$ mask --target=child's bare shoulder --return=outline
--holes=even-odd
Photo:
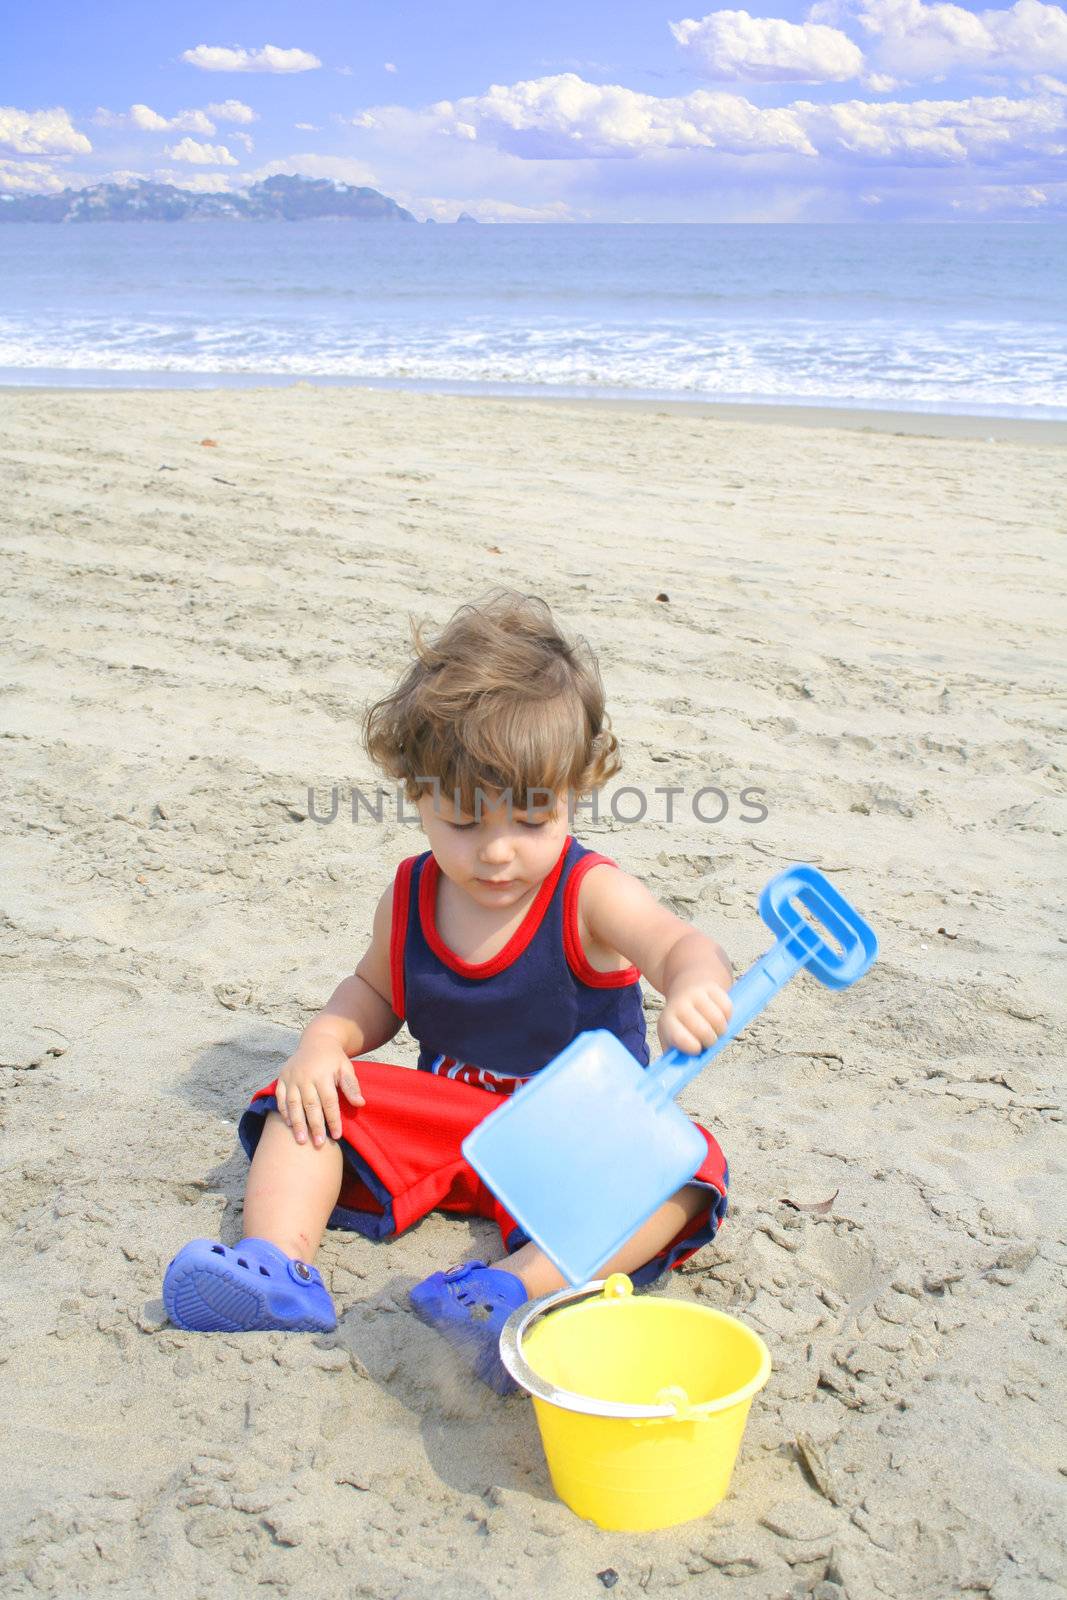
[[[592,965],[608,972],[633,963],[645,971],[650,964],[652,955],[681,935],[687,925],[659,902],[639,878],[612,863],[598,863],[584,872],[578,890],[578,925],[583,946]]]

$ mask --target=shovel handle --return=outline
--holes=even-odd
[[[805,956],[794,953],[787,940],[781,939],[729,989],[732,1011],[726,1032],[711,1046],[697,1055],[689,1055],[675,1048],[669,1050],[646,1071],[646,1097],[652,1105],[657,1107],[672,1099],[720,1053],[747,1024],[755,1018],[805,963]]]
[[[779,939],[731,988],[732,1013],[726,1032],[709,1048],[693,1057],[673,1048],[647,1069],[644,1093],[649,1105],[657,1108],[675,1097],[768,1003],[801,968],[807,967],[824,985],[834,988],[846,987],[861,978],[876,958],[879,943],[873,929],[818,869],[801,863],[780,873],[765,886],[760,898],[760,915]],[[836,950],[802,913],[802,906],[841,946]]]

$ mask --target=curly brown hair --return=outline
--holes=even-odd
[[[595,655],[585,639],[567,640],[558,627],[546,601],[501,587],[479,600],[459,607],[436,637],[427,638],[424,625],[411,619],[415,658],[391,693],[369,706],[363,720],[363,739],[370,758],[392,777],[403,782],[410,802],[432,790],[435,778],[446,795],[457,797],[464,811],[474,815],[475,791],[510,791],[517,808],[528,806],[532,790],[550,790],[553,800],[567,790],[576,798],[600,787],[622,767],[617,743],[604,707],[604,691]]]

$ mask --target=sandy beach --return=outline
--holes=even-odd
[[[403,1600],[728,1594],[734,1600],[1053,1599],[1065,1579],[1064,1302],[1062,569],[1067,425],[797,416],[660,405],[546,404],[301,385],[243,391],[0,391],[3,568],[2,1215],[0,1386],[9,1449],[0,1530],[0,1575],[8,1595],[353,1596]],[[169,1327],[158,1295],[165,1262],[191,1236],[238,1238],[246,1162],[234,1139],[238,1115],[364,948],[377,896],[423,837],[386,806],[382,823],[349,820],[348,791],[379,783],[357,743],[360,708],[395,680],[412,615],[444,621],[458,603],[502,582],[539,594],[598,651],[627,784],[651,796],[644,820],[582,819],[576,831],[725,945],[740,973],[769,942],[755,908],[762,883],[791,860],[821,865],[879,929],[882,957],[858,988],[834,995],[803,978],[687,1091],[686,1106],[714,1129],[731,1163],[731,1211],[718,1240],[661,1290],[736,1312],[767,1339],[775,1372],[753,1409],[729,1499],[709,1519],[652,1535],[608,1534],[580,1521],[553,1497],[528,1399],[496,1399],[405,1308],[412,1282],[493,1242],[491,1227],[434,1217],[388,1245],[331,1232],[318,1259],[342,1315],[336,1335],[193,1335]],[[708,786],[727,797],[721,822],[700,821],[688,798]],[[321,810],[339,786],[337,821],[308,817],[309,784]],[[749,821],[740,793],[760,789],[766,819]],[[381,1055],[413,1063],[404,1032]],[[657,787],[683,791],[671,821]]]

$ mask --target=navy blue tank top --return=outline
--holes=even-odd
[[[649,1063],[639,970],[633,966],[607,973],[591,967],[581,947],[577,914],[579,885],[585,872],[599,864],[617,864],[568,837],[559,857],[511,938],[495,957],[480,963],[467,963],[445,945],[437,930],[435,913],[440,870],[431,851],[404,860],[398,868],[394,885],[390,962],[394,1008],[420,1046],[419,1069],[445,1075],[497,1092],[509,1093],[552,1060],[582,1031],[603,1027],[616,1035],[643,1066]]]

